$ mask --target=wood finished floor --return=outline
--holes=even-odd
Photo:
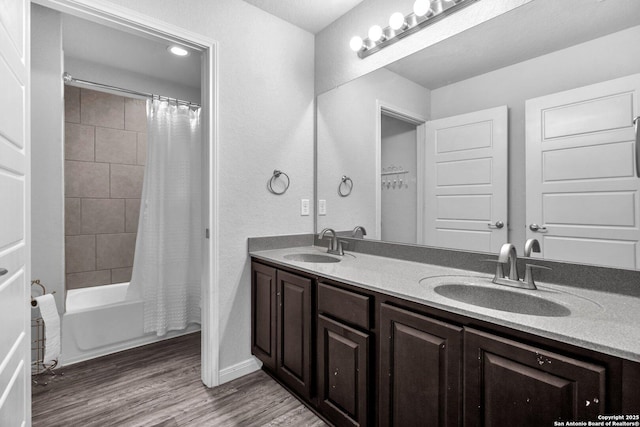
[[[212,389],[205,387],[200,380],[200,334],[196,333],[59,369],[64,375],[50,378],[47,386],[33,385],[32,421],[34,427],[142,426],[149,427],[206,426],[321,426],[327,425],[264,372],[259,371]]]

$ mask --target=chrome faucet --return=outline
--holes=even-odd
[[[540,253],[541,249],[540,250],[540,245],[538,240],[534,238],[531,238],[526,241],[524,249],[524,256],[526,257],[530,257],[532,252],[536,253]]]
[[[324,239],[326,234],[330,232],[330,243],[327,252],[328,253],[342,256],[344,253],[342,246],[342,242],[338,240],[336,233],[333,229],[329,228],[324,228],[319,234],[319,239]]]
[[[530,264],[526,264],[525,276],[523,280],[519,280],[519,276],[517,268],[517,253],[515,248],[511,243],[506,243],[502,245],[497,261],[491,260],[486,261],[497,262],[496,272],[493,279],[493,283],[515,287],[529,289],[537,289],[533,278],[532,269],[535,268],[551,270],[549,267]],[[530,256],[531,252],[540,252],[539,242],[535,239],[530,239],[526,242],[525,249],[525,255]],[[506,277],[504,268],[507,263],[509,264],[509,275]]]
[[[539,265],[536,265],[527,263],[525,267],[525,275],[523,281],[529,289],[537,289],[534,279],[533,274],[533,268],[551,270],[551,268]],[[525,244],[524,255],[526,257],[530,257],[532,252],[536,253],[540,253],[541,251],[540,245],[537,239],[532,238],[527,240]]]
[[[509,243],[504,243],[501,248],[498,259],[498,266],[496,272],[496,278],[505,278],[504,267],[508,261],[509,265],[509,280],[518,281],[519,277],[517,269],[517,253],[514,245]]]
[[[367,234],[366,230],[363,226],[359,226],[359,225],[355,227],[352,232],[352,236],[353,238],[357,238],[358,236],[358,232],[360,231],[363,239],[366,234]]]

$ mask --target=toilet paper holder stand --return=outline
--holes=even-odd
[[[45,366],[43,362],[45,350],[45,326],[42,317],[39,316],[31,319],[32,335],[32,344],[31,348],[32,354],[31,371],[33,383],[36,385],[47,385],[49,382],[40,381],[40,376],[44,374],[54,376],[58,375],[53,370],[57,365],[57,361],[49,366]],[[35,285],[41,287],[41,295],[45,295],[47,291],[44,285],[38,280],[31,281],[31,288]],[[31,306],[35,308],[37,304],[32,291],[31,298]],[[55,295],[55,290],[50,293]]]

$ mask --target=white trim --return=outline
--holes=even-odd
[[[218,156],[218,44],[215,40],[120,6],[100,0],[32,0],[32,2],[74,16],[144,37],[164,40],[185,45],[203,53],[201,98],[203,110],[203,133],[209,143],[207,156],[209,168],[208,181],[208,192],[204,195],[209,211],[204,226],[210,229],[210,239],[203,239],[208,260],[203,267],[202,292],[202,382],[210,388],[219,384],[219,311],[218,240],[219,233],[218,216],[219,205],[217,188]]]
[[[262,365],[255,357],[251,357],[251,358],[226,368],[222,369],[220,372],[220,385],[238,378],[256,371],[260,369]]]
[[[422,221],[424,209],[424,192],[423,188],[424,182],[424,158],[426,138],[425,139],[424,125],[428,119],[419,114],[378,99],[376,101],[375,136],[376,140],[375,153],[375,175],[374,179],[376,191],[375,200],[376,211],[375,214],[375,238],[382,240],[381,231],[381,187],[382,183],[381,176],[382,169],[381,162],[381,146],[382,142],[381,133],[381,117],[383,114],[414,125],[417,127],[417,138],[416,143],[417,153],[417,185],[416,189],[417,199],[417,244],[422,244]]]

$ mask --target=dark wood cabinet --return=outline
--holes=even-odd
[[[276,375],[294,391],[306,398],[310,398],[312,393],[313,369],[312,288],[312,279],[289,273],[263,264],[252,262],[252,291],[251,295],[252,307],[252,353],[263,362],[264,366]]]
[[[277,299],[278,303],[277,316],[277,358],[276,371],[280,379],[302,396],[309,399],[312,393],[313,369],[312,361],[313,353],[312,347],[313,343],[312,334],[312,279],[277,270]]]
[[[251,335],[252,342],[251,347],[252,352],[268,369],[275,370],[276,366],[276,324],[277,302],[276,269],[268,266],[256,263],[252,263],[252,282],[251,295],[252,312],[251,320],[252,324]]]
[[[464,398],[465,426],[493,426],[516,425],[525,427],[550,426],[556,421],[578,420],[591,421],[597,420],[598,414],[604,413],[605,395],[605,367],[561,355],[466,327],[465,332],[465,393]]]
[[[369,334],[357,330],[319,314],[318,319],[318,406],[320,411],[337,426],[365,426],[369,425],[370,416],[369,411],[369,379],[370,375],[369,358]]]
[[[640,364],[413,302],[301,272],[266,262],[252,262],[252,334],[251,352],[264,363],[264,368],[314,410],[336,426],[500,426],[507,425],[528,426],[553,425],[554,421],[597,420],[598,414],[635,414],[640,407],[637,386],[640,381]]]
[[[460,422],[461,404],[461,357],[463,329],[422,315],[382,303],[380,310],[380,348],[379,391],[379,425],[384,426],[458,426]]]

